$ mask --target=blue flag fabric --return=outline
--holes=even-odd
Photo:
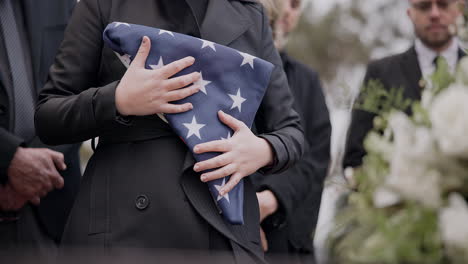
[[[193,146],[202,143],[217,140],[230,138],[234,132],[219,120],[217,113],[221,110],[244,122],[250,128],[268,85],[273,68],[273,64],[253,56],[219,44],[186,35],[151,27],[118,22],[114,22],[108,25],[103,33],[104,42],[115,52],[127,67],[137,54],[143,36],[148,36],[152,44],[151,50],[146,62],[146,69],[157,69],[165,65],[188,56],[194,57],[196,62],[173,77],[200,71],[202,77],[197,83],[201,88],[199,92],[175,103],[181,103],[192,102],[193,110],[183,113],[160,116],[166,120],[187,145],[197,161],[202,161],[215,157],[221,153],[211,153],[197,154],[193,153]],[[229,177],[207,182],[211,195],[225,220],[232,224],[243,224],[243,213],[244,189],[242,180],[233,190],[223,196],[219,196],[219,190],[228,182]]]

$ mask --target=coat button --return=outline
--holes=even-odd
[[[147,196],[145,195],[140,195],[136,198],[135,203],[135,205],[137,209],[141,210],[145,210],[149,205],[150,202]]]

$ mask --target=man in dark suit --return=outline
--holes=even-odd
[[[456,37],[456,21],[462,14],[464,2],[457,0],[410,0],[407,13],[414,26],[416,37],[415,44],[408,50],[402,53],[371,62],[368,66],[364,81],[365,85],[371,80],[379,80],[386,89],[403,87],[405,99],[420,100],[422,91],[427,83],[426,79],[434,72],[436,65],[436,58],[442,57],[448,65],[450,70],[454,73],[458,60],[466,54],[461,48]],[[349,129],[345,155],[343,164],[345,169],[359,167],[362,163],[362,159],[366,152],[363,146],[363,141],[368,132],[372,129],[373,125],[374,114],[360,110],[353,110],[351,124]]]
[[[1,0],[0,5],[0,208],[0,250],[25,247],[32,249],[32,254],[43,254],[47,257],[53,255],[47,250],[53,250],[59,241],[75,195],[79,186],[80,172],[78,151],[79,145],[64,145],[51,148],[42,143],[35,134],[34,123],[34,111],[36,96],[45,83],[48,71],[60,43],[68,18],[75,3],[75,0],[39,0]]]
[[[87,167],[63,237],[64,250],[71,246],[93,247],[103,249],[124,247],[158,249],[199,250],[208,254],[221,251],[227,251],[226,263],[264,263],[259,234],[259,212],[255,192],[248,176],[259,169],[269,172],[279,172],[291,166],[302,154],[303,135],[298,116],[292,108],[292,99],[278,53],[273,44],[267,18],[260,5],[253,0],[138,0],[81,0],[76,6],[54,64],[51,68],[48,81],[41,93],[36,115],[37,131],[41,138],[52,144],[72,143],[99,136],[99,144]],[[219,157],[195,164],[192,153],[172,129],[155,113],[179,113],[191,110],[190,103],[178,104],[173,98],[184,98],[200,91],[194,83],[202,77],[196,72],[167,80],[181,70],[197,63],[191,56],[152,70],[145,69],[145,62],[152,44],[157,47],[157,42],[144,37],[137,55],[128,69],[122,63],[112,50],[103,43],[102,34],[106,26],[115,21],[143,25],[199,37],[267,60],[275,64],[269,84],[255,119],[258,135],[254,135],[243,123],[225,114],[219,114],[219,119],[236,130],[230,139],[211,142],[195,148],[195,152],[223,152]],[[223,220],[202,177],[212,178],[232,175],[227,187],[233,187],[240,178],[244,178],[244,225],[233,225]],[[216,171],[202,174],[198,172],[212,168]],[[161,37],[172,37],[169,33]]]
[[[313,262],[313,252],[312,237],[317,221],[324,181],[326,176],[330,159],[330,147],[331,127],[329,115],[322,88],[317,72],[290,57],[284,50],[287,38],[296,26],[302,10],[302,0],[276,0],[266,6],[273,6],[271,14],[275,45],[280,50],[284,68],[295,101],[294,108],[299,114],[304,128],[306,143],[306,150],[302,159],[293,167],[283,173],[265,176],[259,174],[255,179],[255,183],[259,192],[257,193],[263,230],[266,234],[263,241],[264,248],[267,252],[267,259],[275,263],[309,263]]]

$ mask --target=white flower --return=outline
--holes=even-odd
[[[402,157],[410,158],[424,162],[431,163],[438,160],[437,150],[435,144],[435,140],[428,128],[416,126],[404,112],[393,112],[389,119],[389,125],[393,132],[394,140],[394,144],[393,159],[397,156]]]
[[[414,160],[401,158],[392,162],[391,168],[391,172],[386,181],[386,186],[399,194],[406,199],[416,201],[429,208],[438,208],[441,203],[441,176],[438,171],[413,161]]]
[[[373,200],[375,208],[383,208],[391,206],[398,204],[401,200],[401,197],[396,193],[384,187],[379,187],[375,192],[373,196]]]
[[[384,136],[382,136],[376,132],[371,131],[367,136],[365,140],[364,144],[369,153],[373,153],[381,155],[387,160],[388,160],[391,155],[393,151],[393,147],[390,141]]]
[[[433,95],[434,95],[432,90],[430,89],[424,89],[422,92],[421,100],[421,104],[424,109],[428,109],[429,108],[431,103],[433,99]]]
[[[433,127],[433,131],[442,152],[445,154],[453,157],[468,158],[468,142],[467,138],[468,124],[468,88],[460,84],[454,84],[435,97],[432,107],[430,110],[430,117]]]
[[[452,193],[449,198],[449,205],[439,211],[439,228],[441,235],[444,244],[450,247],[454,247],[464,249],[468,249],[468,207],[465,201],[462,196],[456,193]]]
[[[436,208],[440,206],[441,202],[441,189],[440,184],[441,176],[439,172],[431,166],[438,158],[434,140],[428,128],[415,126],[408,117],[407,115],[401,112],[394,112],[390,117],[389,124],[394,134],[394,150],[390,162],[390,173],[386,179],[385,186],[398,194],[403,198],[416,201],[430,208]]]

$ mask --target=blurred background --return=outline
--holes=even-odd
[[[364,77],[366,66],[369,61],[393,54],[403,52],[413,44],[414,36],[412,24],[406,14],[408,0],[307,0],[303,16],[295,33],[293,33],[287,47],[289,54],[318,71],[322,80],[333,129],[331,151],[333,160],[330,169],[329,177],[337,174],[341,175],[341,162],[352,103]],[[468,37],[466,23],[468,12],[465,12],[465,21],[460,21],[459,34],[463,46],[467,48]]]

